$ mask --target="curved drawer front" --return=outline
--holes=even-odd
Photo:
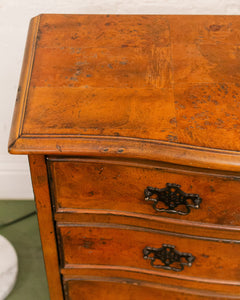
[[[145,300],[152,299],[168,299],[173,300],[180,299],[189,300],[230,299],[238,299],[238,296],[232,296],[224,294],[205,291],[201,291],[193,289],[185,289],[181,287],[174,287],[167,285],[159,284],[143,281],[131,280],[123,278],[119,279],[114,278],[94,277],[79,277],[74,276],[70,277],[64,277],[63,280],[66,299],[70,300],[79,300],[79,294],[85,300],[99,299],[100,300],[122,300],[145,299]]]
[[[56,211],[79,209],[93,209],[101,211],[121,212],[140,213],[140,214],[174,218],[191,221],[228,225],[240,225],[240,177],[227,173],[222,174],[218,173],[211,174],[209,170],[182,168],[178,166],[156,163],[132,162],[116,160],[96,160],[76,158],[69,158],[53,159],[49,158],[48,161],[50,181],[52,197],[55,203]]]
[[[172,234],[166,234],[166,232],[130,226],[126,226],[103,224],[85,224],[71,225],[58,224],[57,229],[60,243],[61,263],[64,268],[77,268],[81,265],[93,267],[95,265],[130,270],[155,274],[159,272],[166,275],[177,276],[188,278],[197,277],[200,281],[204,279],[215,280],[223,280],[227,278],[227,281],[239,281],[240,277],[239,268],[239,261],[240,245],[235,242],[229,243],[196,237],[192,236]]]

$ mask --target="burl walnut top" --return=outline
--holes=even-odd
[[[85,155],[101,153],[101,155],[125,155],[129,157],[166,160],[170,162],[185,163],[189,158],[187,153],[191,153],[192,165],[199,166],[205,161],[206,165],[212,162],[227,165],[232,164],[234,169],[240,169],[240,161],[238,153],[240,149],[240,17],[236,16],[172,16],[140,15],[40,15],[31,21],[9,145],[11,153],[41,153]]]

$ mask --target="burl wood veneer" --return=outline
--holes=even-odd
[[[240,299],[240,80],[240,16],[86,15],[40,15],[31,20],[9,142],[9,152],[15,154],[27,154],[29,158],[51,300],[101,300],[200,299]]]

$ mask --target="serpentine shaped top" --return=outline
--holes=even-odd
[[[180,16],[136,15],[40,15],[31,20],[9,143],[10,153],[110,156],[156,160],[191,166],[234,171],[240,171],[240,101],[239,97],[240,83],[240,16]]]

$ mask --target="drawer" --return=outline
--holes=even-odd
[[[167,285],[159,284],[143,281],[131,280],[122,278],[122,279],[99,277],[76,277],[65,277],[63,278],[66,300],[79,300],[79,294],[82,300],[90,300],[94,299],[103,300],[129,300],[140,299],[147,300],[158,299],[181,300],[189,300],[230,299],[239,299],[238,296],[225,295],[222,293],[217,293],[192,289],[185,289],[181,287],[175,287]]]
[[[57,229],[59,245],[59,249],[61,254],[61,266],[64,268],[94,268],[103,267],[106,269],[116,268],[115,269],[152,274],[161,274],[165,276],[183,277],[189,280],[221,282],[227,278],[226,283],[232,284],[238,282],[240,284],[239,256],[240,246],[238,242],[233,240],[228,242],[218,239],[202,238],[198,236],[183,235],[138,227],[112,224],[87,224],[58,224]]]
[[[168,276],[163,276],[162,273],[154,275],[126,270],[121,270],[112,268],[96,267],[94,264],[93,268],[84,268],[61,269],[65,292],[69,289],[72,289],[74,285],[80,293],[81,289],[84,293],[84,286],[89,284],[93,286],[99,286],[99,291],[102,285],[109,285],[109,291],[115,283],[123,288],[133,288],[133,287],[121,285],[129,283],[128,284],[136,286],[151,287],[157,288],[159,295],[166,293],[170,297],[172,293],[176,298],[175,292],[181,293],[181,299],[188,294],[195,295],[208,296],[208,299],[213,299],[209,296],[227,299],[239,299],[240,291],[240,285],[233,285],[215,281],[211,282],[207,279],[202,281],[196,280],[186,280],[184,276],[178,277],[180,276],[171,277],[169,273]],[[126,300],[123,296],[121,300]]]
[[[68,211],[93,209],[98,211],[119,214],[126,211],[128,215],[141,214],[145,216],[167,217],[190,221],[227,225],[240,225],[240,178],[237,174],[212,172],[204,169],[190,168],[161,163],[138,161],[132,161],[78,158],[49,158],[47,160],[53,204],[57,212]],[[171,191],[167,183],[174,184]]]

